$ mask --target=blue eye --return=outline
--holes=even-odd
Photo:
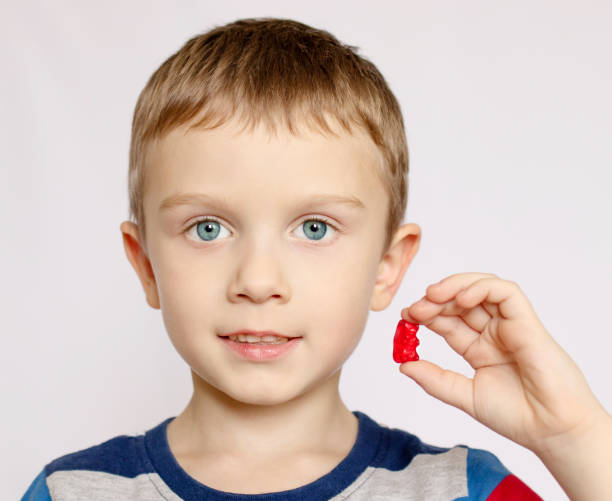
[[[191,237],[199,241],[209,242],[214,241],[218,237],[222,230],[225,230],[229,235],[229,232],[217,219],[207,218],[197,221],[185,231],[189,234],[193,234],[195,229],[195,234]]]
[[[315,240],[320,240],[324,237],[327,232],[328,224],[324,221],[320,219],[315,218],[311,218],[303,222],[302,227],[305,235],[310,236]]]
[[[221,222],[209,216],[194,223],[184,231],[191,237],[189,238],[202,242],[210,242],[215,241],[221,232],[226,231],[229,235],[229,232]],[[328,234],[329,230],[336,231],[336,228],[325,219],[317,217],[311,217],[304,220],[299,227],[307,238],[311,241],[318,241],[322,239]]]
[[[212,240],[217,237],[220,232],[220,224],[215,221],[204,221],[196,224],[196,230],[199,237],[206,241]]]

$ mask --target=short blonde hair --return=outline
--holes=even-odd
[[[128,183],[131,219],[138,225],[141,238],[144,244],[146,236],[143,200],[146,178],[146,151],[152,141],[161,138],[173,128],[193,122],[190,127],[215,128],[233,119],[251,128],[263,123],[272,132],[279,125],[298,135],[297,124],[302,123],[323,133],[335,134],[325,116],[333,118],[350,134],[354,124],[367,133],[382,155],[383,165],[375,167],[375,172],[388,194],[389,203],[386,224],[386,236],[381,257],[387,251],[393,235],[402,222],[407,203],[408,152],[402,115],[399,104],[378,69],[370,61],[356,54],[357,48],[343,44],[328,32],[289,19],[255,18],[239,20],[213,29],[190,39],[154,72],[141,92],[134,111],[130,149]]]

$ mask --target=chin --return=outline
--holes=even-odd
[[[259,386],[254,382],[256,384],[248,385],[244,385],[231,392],[225,393],[231,398],[244,404],[266,406],[271,406],[285,403],[297,397],[300,393],[294,388],[276,386],[271,388]]]
[[[235,399],[244,404],[258,406],[274,406],[279,405],[285,403],[288,399],[279,398],[275,395],[268,395],[264,396],[258,395],[249,395],[245,397],[241,396]]]

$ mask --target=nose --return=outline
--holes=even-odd
[[[237,302],[249,300],[255,303],[263,303],[271,297],[281,302],[287,302],[289,295],[289,288],[283,270],[282,262],[279,255],[269,245],[264,247],[249,246],[245,249],[236,266],[234,278],[228,288],[228,299],[232,302]]]

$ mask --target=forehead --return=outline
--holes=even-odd
[[[366,204],[377,204],[385,193],[376,173],[382,166],[382,155],[368,136],[357,128],[352,135],[337,129],[338,136],[303,129],[297,136],[282,128],[274,134],[261,127],[242,132],[237,125],[231,123],[214,129],[189,129],[181,127],[172,130],[166,136],[152,144],[148,156],[147,186],[145,192],[145,203],[152,209],[167,197],[187,193],[206,193],[221,194],[231,202],[248,199],[258,199],[262,203],[271,199],[290,201],[292,197],[325,194],[347,195],[357,197]]]

